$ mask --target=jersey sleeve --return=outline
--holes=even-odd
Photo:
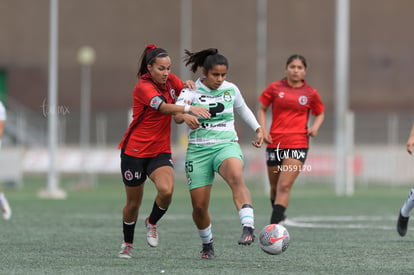
[[[136,86],[134,90],[134,101],[139,102],[144,105],[153,107],[152,106],[152,99],[159,95],[159,93],[154,86],[149,83],[141,83]]]
[[[254,131],[256,131],[260,126],[251,110],[247,105],[240,91],[236,85],[234,85],[235,95],[235,100],[234,107],[235,109],[241,117],[253,130]]]
[[[312,100],[310,106],[311,112],[312,110],[312,115],[318,115],[324,112],[324,106],[320,97],[319,93],[318,93],[315,89],[312,98]]]
[[[234,91],[235,91],[235,95],[234,108],[239,108],[243,106],[244,104],[245,106],[245,101],[241,93],[241,92],[236,85],[233,85]]]
[[[273,99],[273,93],[274,89],[273,84],[270,84],[262,93],[259,97],[258,99],[264,106],[268,106],[272,103]]]

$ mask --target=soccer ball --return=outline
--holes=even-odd
[[[290,238],[289,233],[285,227],[279,224],[269,224],[262,229],[259,236],[259,243],[262,250],[267,253],[273,255],[278,255],[282,253],[287,250],[289,244]]]

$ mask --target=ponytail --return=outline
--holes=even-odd
[[[191,65],[190,69],[194,74],[199,67],[203,67],[208,72],[213,66],[218,65],[225,65],[228,69],[228,63],[227,59],[223,55],[219,54],[217,48],[210,48],[197,52],[193,53],[188,50],[184,51],[186,55],[184,61],[186,66]]]

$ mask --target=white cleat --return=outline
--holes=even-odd
[[[4,194],[1,194],[0,197],[0,208],[2,212],[3,216],[3,217],[5,220],[9,220],[11,218],[12,212],[8,202]]]
[[[149,223],[149,217],[147,217],[145,221],[145,226],[147,230],[147,242],[149,246],[153,247],[157,247],[158,245],[158,236],[157,229],[158,225],[154,225]]]
[[[129,259],[133,257],[132,256],[131,252],[133,248],[133,246],[134,245],[123,242],[121,246],[121,250],[118,255],[119,258]]]

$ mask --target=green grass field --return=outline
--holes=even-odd
[[[159,223],[160,243],[159,248],[151,248],[146,244],[143,220],[150,210],[155,192],[151,182],[147,182],[145,197],[135,234],[134,258],[129,260],[116,258],[122,239],[121,212],[124,202],[124,191],[118,177],[100,178],[95,187],[78,191],[68,178],[61,183],[68,194],[67,200],[37,199],[37,192],[46,186],[45,179],[40,178],[26,179],[23,189],[5,189],[13,211],[12,219],[8,221],[0,220],[0,274],[239,274],[412,274],[411,260],[414,241],[414,228],[402,239],[394,229],[398,211],[409,190],[409,186],[394,187],[368,186],[357,188],[354,197],[335,197],[333,185],[295,185],[287,215],[294,224],[286,226],[292,238],[288,250],[281,255],[275,256],[268,255],[261,251],[257,242],[247,247],[241,247],[237,243],[241,230],[239,219],[231,199],[230,189],[220,180],[214,186],[210,207],[217,259],[209,261],[200,258],[201,244],[191,217],[191,207],[188,193],[184,181],[177,181],[173,202],[167,214]],[[268,223],[270,214],[270,202],[262,187],[249,182],[255,209],[256,234]]]

